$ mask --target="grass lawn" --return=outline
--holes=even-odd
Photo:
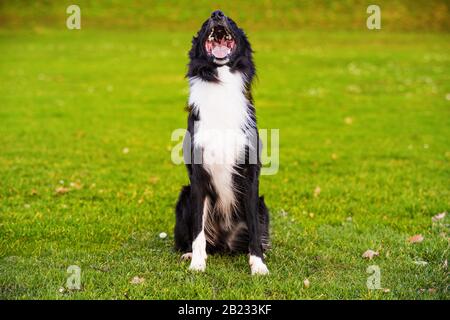
[[[184,77],[192,32],[98,31],[59,31],[39,29],[32,33],[0,30],[0,298],[5,299],[402,299],[449,299],[447,271],[449,216],[432,223],[432,216],[450,209],[449,179],[450,141],[450,35],[445,33],[329,32],[248,32],[254,48],[259,75],[254,94],[260,128],[280,128],[280,166],[278,174],[261,178],[261,189],[271,212],[272,248],[266,259],[271,273],[269,277],[250,277],[247,256],[209,256],[206,274],[192,274],[173,249],[174,205],[181,186],[187,183],[185,167],[171,163],[172,130],[186,127],[187,82]],[[83,272],[80,291],[59,290],[66,285],[67,267],[78,264]],[[367,290],[367,269],[372,264],[380,267],[382,290]],[[368,248],[380,254],[370,261],[361,257]],[[410,244],[408,237],[422,233],[424,242]],[[139,284],[129,283],[136,275],[146,280]],[[159,232],[168,232],[168,238],[160,239]],[[311,282],[308,289],[303,283],[306,278]]]

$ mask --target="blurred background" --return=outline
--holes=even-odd
[[[19,0],[15,1],[0,0],[0,25],[4,27],[18,28],[31,27],[58,27],[64,24],[66,13],[60,9],[76,3],[83,9],[83,26],[87,28],[101,27],[106,28],[137,28],[171,30],[181,31],[187,28],[196,28],[201,20],[208,16],[213,9],[220,8],[237,21],[244,21],[252,30],[281,29],[358,30],[365,25],[366,16],[362,14],[371,3],[382,7],[383,29],[387,31],[449,31],[450,26],[449,11],[449,1],[443,0],[380,0],[376,1],[362,0],[341,0],[337,1],[325,0],[308,1],[304,0],[290,1],[263,0],[259,1],[237,1],[179,0],[139,1],[135,0],[125,1],[116,0],[106,1],[91,1],[87,0],[71,1],[46,0],[36,1]]]

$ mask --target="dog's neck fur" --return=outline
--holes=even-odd
[[[190,89],[189,104],[199,120],[195,124],[194,142],[195,147],[203,151],[203,165],[210,175],[218,196],[218,205],[223,213],[228,213],[232,211],[235,201],[232,177],[239,158],[244,155],[245,147],[248,142],[246,131],[255,126],[253,118],[249,114],[249,102],[245,93],[245,78],[239,71],[231,72],[228,66],[217,67],[218,82],[205,81],[198,77],[190,78]]]

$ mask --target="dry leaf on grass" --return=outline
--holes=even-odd
[[[411,243],[419,243],[423,241],[424,239],[424,237],[420,234],[418,234],[413,236],[409,238],[408,237],[408,241]]]
[[[344,120],[344,121],[347,125],[351,125],[353,122],[353,118],[351,117],[346,117]]]
[[[145,280],[146,279],[136,276],[129,282],[132,284],[142,284]]]
[[[70,187],[71,187],[75,189],[80,190],[82,188],[82,184],[78,181],[74,182],[70,182]]]
[[[445,218],[446,214],[446,212],[441,212],[443,213],[440,213],[432,217],[432,221],[435,222],[436,222],[444,218]]]
[[[56,194],[57,194],[61,195],[69,192],[70,190],[69,188],[63,187],[57,187],[55,190]]]
[[[318,185],[314,190],[314,197],[318,197],[319,196],[321,192],[321,189]]]
[[[310,282],[307,278],[305,279],[304,279],[303,283],[305,288],[309,288],[310,286]]]
[[[369,249],[370,250],[365,251],[362,256],[364,258],[366,258],[370,260],[375,256],[378,256],[379,254],[379,252],[378,251],[374,251]]]
[[[159,182],[159,177],[157,176],[152,176],[149,178],[149,182],[152,184],[155,184]]]
[[[420,266],[424,266],[428,265],[428,262],[422,260],[421,260],[414,261],[415,264]]]

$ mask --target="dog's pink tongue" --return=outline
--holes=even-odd
[[[229,49],[227,46],[223,46],[219,45],[213,48],[212,53],[215,57],[221,59],[225,58],[228,54],[229,53]]]

